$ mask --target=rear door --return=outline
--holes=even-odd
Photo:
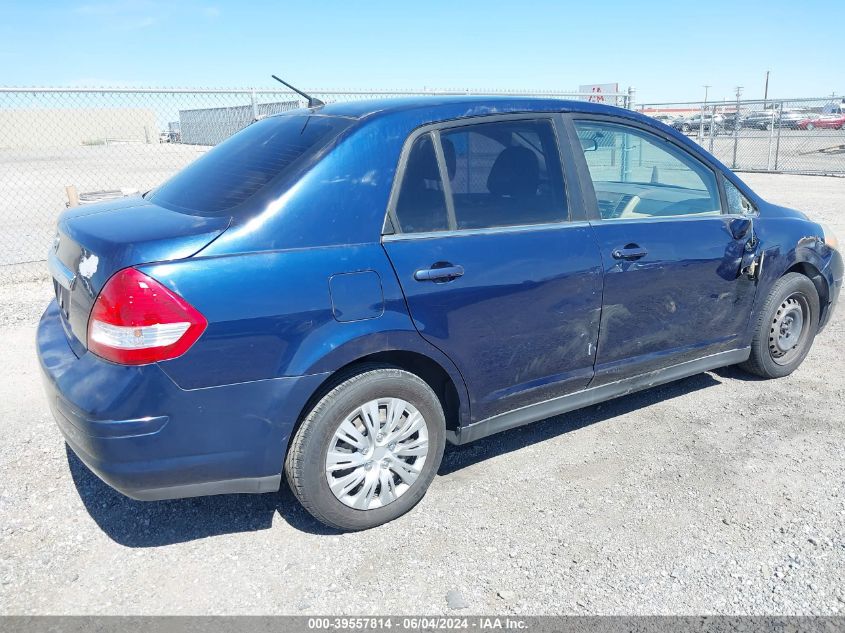
[[[753,235],[750,220],[729,206],[721,192],[718,174],[711,166],[657,131],[620,119],[601,117],[573,117],[572,133],[577,136],[587,197],[595,194],[592,223],[604,263],[603,307],[594,386],[741,347],[756,287],[755,282],[739,274],[745,247]]]
[[[474,421],[583,388],[592,378],[601,304],[602,262],[576,189],[566,187],[557,138],[557,117],[527,118],[523,115],[452,123],[415,132],[406,145],[391,202],[384,247],[399,277],[414,323],[423,336],[449,356],[459,368],[469,388]]]

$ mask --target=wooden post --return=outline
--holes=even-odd
[[[68,207],[74,207],[79,206],[79,197],[77,189],[74,185],[69,185],[65,187],[68,200]]]

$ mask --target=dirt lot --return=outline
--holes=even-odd
[[[0,282],[21,272],[12,268],[14,264],[43,260],[54,234],[57,215],[63,210],[68,199],[65,187],[72,184],[81,193],[104,190],[128,189],[143,192],[159,184],[206,151],[207,147],[173,144],[152,144],[129,143],[109,146],[102,145],[49,149],[0,149],[0,276]],[[25,272],[36,270],[36,265],[23,267]]]
[[[845,613],[845,309],[841,308],[801,368],[789,378],[760,382],[731,369],[708,373],[486,439],[474,445],[450,449],[426,499],[408,516],[370,532],[342,535],[324,529],[298,508],[286,487],[278,494],[230,496],[155,503],[134,502],[111,491],[69,454],[46,408],[33,349],[33,329],[50,292],[45,282],[0,286],[0,336],[4,342],[4,378],[0,383],[0,414],[6,430],[0,449],[0,612],[5,614],[300,613],[389,613],[814,614]],[[806,209],[845,238],[845,178],[754,175],[746,179],[770,200]]]
[[[714,138],[712,153],[721,161],[729,167],[733,165],[733,148],[737,144],[736,169],[794,171],[808,173],[842,173],[845,169],[845,130],[834,130],[830,129],[810,131],[785,129],[772,132],[742,129],[735,140],[731,132],[722,133]],[[701,144],[706,149],[710,150],[710,138],[704,137]],[[697,135],[692,133],[691,138],[695,139]]]

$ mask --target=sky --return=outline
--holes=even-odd
[[[845,3],[837,0],[770,1],[758,3],[717,0],[687,3],[667,0],[590,2],[496,1],[363,2],[326,0],[309,2],[202,0],[0,0],[0,86],[275,87],[271,72],[304,89],[464,89],[575,90],[583,84],[618,83],[621,89],[636,88],[636,102],[701,100],[708,83],[710,100],[734,99],[736,85],[743,85],[743,98],[763,98],[766,71],[770,71],[769,97],[814,97],[845,93],[845,30]]]

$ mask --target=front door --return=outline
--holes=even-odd
[[[574,213],[564,183],[555,125],[553,118],[521,119],[501,116],[497,120],[429,129],[411,138],[399,187],[390,208],[394,234],[384,236],[384,247],[398,275],[413,320],[421,335],[450,357],[461,372],[469,388],[473,422],[583,388],[592,379],[601,307],[602,262],[588,223]]]
[[[750,221],[724,210],[717,174],[709,166],[670,140],[637,127],[616,122],[591,119],[574,122],[596,198],[598,216],[592,222],[605,270],[602,318],[593,386],[599,385],[712,354],[741,348],[754,296],[756,284],[738,271],[747,242],[752,238]]]

